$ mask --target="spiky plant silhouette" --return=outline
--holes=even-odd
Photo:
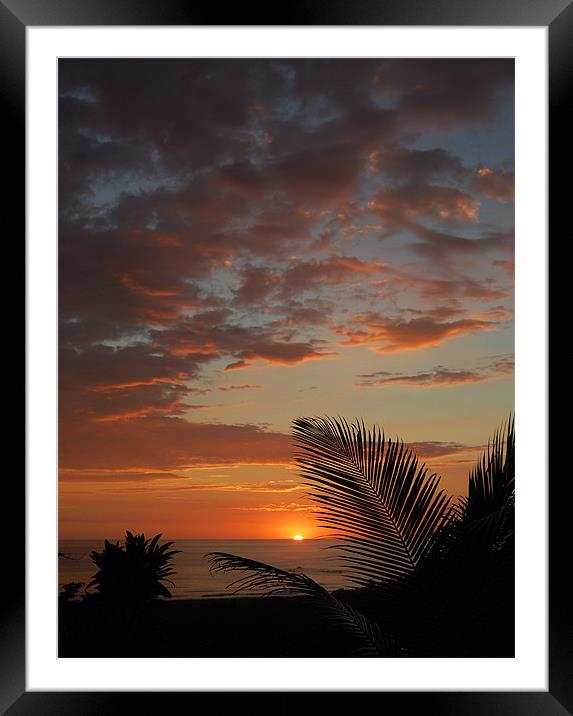
[[[159,596],[168,597],[172,596],[165,583],[173,584],[169,578],[173,575],[174,571],[170,564],[172,557],[181,550],[168,550],[174,542],[167,542],[159,546],[160,533],[151,539],[146,539],[144,534],[134,535],[127,530],[124,545],[106,540],[102,552],[93,551],[90,556],[98,570],[85,589],[89,595],[91,587],[96,587],[95,595],[102,602],[120,607],[134,608]]]
[[[237,591],[257,589],[270,593],[309,594],[324,615],[353,638],[349,655],[407,656],[509,656],[513,648],[513,523],[514,501],[514,419],[497,431],[483,456],[469,476],[468,495],[453,503],[439,486],[440,482],[403,442],[389,440],[378,428],[367,429],[363,422],[325,417],[295,419],[293,426],[297,462],[310,497],[318,506],[318,523],[338,539],[336,547],[344,563],[347,579],[356,589],[332,595],[309,577],[224,552],[208,554],[211,571],[241,571],[247,574],[232,583]]]

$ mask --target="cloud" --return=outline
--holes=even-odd
[[[389,230],[395,230],[406,227],[410,228],[412,221],[424,218],[437,218],[445,220],[453,220],[464,223],[477,221],[480,202],[470,195],[455,187],[443,186],[428,184],[408,184],[410,185],[383,188],[368,201],[368,208],[385,222],[389,226]]]
[[[509,288],[500,288],[492,277],[487,277],[481,280],[474,279],[467,276],[459,275],[454,278],[445,278],[437,276],[432,276],[422,272],[411,272],[389,267],[385,273],[385,277],[380,281],[373,284],[380,296],[387,298],[395,298],[406,291],[410,294],[415,293],[424,300],[424,310],[419,312],[429,316],[433,310],[451,309],[459,313],[462,299],[474,299],[481,302],[505,298],[511,295]],[[441,305],[438,309],[434,309],[429,301],[447,302],[447,306]]]
[[[275,493],[279,494],[295,492],[304,489],[301,485],[291,481],[243,482],[204,482],[186,481],[186,484],[177,484],[183,482],[181,478],[178,482],[167,487],[162,484],[158,484],[158,489],[162,491],[179,492],[195,492],[266,493]]]
[[[423,150],[404,147],[395,147],[372,153],[369,159],[370,171],[383,174],[397,182],[415,184],[425,183],[437,177],[449,177],[457,179],[465,178],[467,171],[464,167],[460,158],[441,148]]]
[[[172,472],[159,471],[142,467],[122,468],[96,469],[84,467],[80,469],[68,468],[60,466],[58,472],[59,476],[59,480],[66,482],[115,483],[119,482],[124,483],[145,483],[146,487],[150,482],[179,480],[185,479]]]
[[[250,364],[245,361],[241,360],[240,360],[232,362],[226,365],[224,369],[226,371],[238,370],[240,369],[249,367]]]
[[[292,297],[298,296],[303,292],[317,286],[336,286],[354,280],[362,280],[367,276],[376,275],[386,267],[380,262],[367,262],[351,256],[331,256],[324,260],[295,261],[291,267],[285,272],[282,291],[285,296]]]
[[[492,265],[500,267],[504,270],[507,276],[513,281],[515,273],[515,261],[510,261],[496,260],[492,262]]]
[[[263,505],[246,507],[244,506],[237,506],[232,509],[243,511],[266,512],[319,512],[320,508],[319,507],[302,503],[292,502],[290,503],[280,504],[272,503]]]
[[[480,450],[480,446],[467,445],[454,442],[428,441],[422,441],[420,442],[411,442],[407,443],[407,447],[411,449],[418,457],[433,460],[436,458],[446,458],[452,456]]]
[[[473,192],[480,194],[497,202],[504,203],[509,202],[514,200],[515,188],[515,177],[513,171],[502,169],[494,170],[486,167],[482,167],[477,170],[471,181],[471,188]]]
[[[263,341],[253,344],[251,348],[242,351],[241,354],[245,359],[249,360],[261,359],[270,363],[286,365],[295,365],[310,360],[317,360],[336,355],[335,351],[330,351],[316,345],[313,341],[309,342],[267,342]]]
[[[288,267],[283,270],[266,267],[245,266],[240,272],[241,282],[239,287],[235,292],[234,302],[239,305],[249,305],[264,302],[274,293],[279,292],[280,297],[291,301],[291,305],[306,292],[319,290],[326,286],[335,286],[360,280],[367,276],[374,276],[385,268],[384,263],[364,261],[352,256],[340,255],[332,255],[322,260],[313,259],[307,260],[299,260],[293,256]],[[306,309],[299,308],[295,313],[302,318]],[[294,311],[288,310],[290,318],[294,324]]]
[[[479,227],[479,200],[509,201],[511,170],[499,162],[475,172],[460,141],[458,157],[444,147],[453,146],[444,132],[470,130],[482,139],[508,113],[513,89],[513,60],[484,60],[276,59],[63,59],[59,64],[60,126],[59,316],[60,445],[62,465],[83,480],[81,470],[117,471],[117,475],[168,475],[185,465],[289,461],[290,438],[258,426],[200,423],[206,403],[192,402],[194,394],[263,389],[252,382],[220,383],[227,373],[249,367],[292,367],[337,356],[337,342],[349,345],[363,343],[380,352],[422,349],[453,337],[497,328],[508,312],[501,304],[511,290],[500,283],[513,260],[513,234],[496,225]]]
[[[162,384],[170,386],[179,386],[183,385],[182,381],[178,378],[163,376],[159,376],[146,379],[136,380],[124,383],[97,385],[87,389],[94,392],[102,392],[107,393],[119,390],[127,390],[147,386]]]
[[[231,314],[226,310],[200,313],[175,325],[173,329],[161,331],[157,337],[168,353],[174,356],[193,356],[204,353],[223,356],[233,356],[236,360],[227,366],[227,369],[244,367],[249,361],[262,360],[269,363],[287,365],[296,365],[308,360],[316,360],[332,356],[333,352],[326,349],[314,339],[306,341],[293,340],[293,332],[286,332],[278,327],[245,326],[238,323],[229,323],[226,319]]]
[[[293,153],[272,165],[270,171],[277,184],[277,189],[284,192],[300,205],[319,206],[335,206],[349,196],[355,190],[359,174],[364,164],[364,149],[353,143],[322,147],[318,149],[312,148]]]
[[[433,128],[450,128],[464,124],[475,124],[491,116],[497,106],[499,93],[505,87],[512,85],[514,78],[514,62],[510,60],[458,60],[453,63],[443,59],[421,60],[392,60],[381,63],[375,78],[376,89],[395,98],[397,109],[401,119],[414,131]]]
[[[270,268],[266,267],[245,266],[240,270],[241,283],[235,294],[235,303],[242,305],[246,305],[259,302],[267,298],[274,288],[280,279]]]
[[[262,385],[257,385],[241,384],[243,385],[238,385],[218,386],[217,390],[225,392],[239,391],[243,390],[260,389]]]
[[[60,301],[62,318],[80,316],[109,323],[135,326],[162,323],[178,317],[185,311],[201,307],[212,300],[196,284],[189,273],[198,275],[198,267],[203,271],[210,265],[207,255],[192,247],[184,250],[167,248],[156,243],[150,230],[132,231],[124,228],[120,235],[114,229],[98,232],[62,226],[59,233]],[[191,271],[182,267],[186,265],[195,268]]]
[[[514,230],[492,231],[487,231],[474,238],[467,237],[443,232],[427,228],[418,224],[410,223],[407,229],[422,241],[412,245],[411,249],[416,253],[434,262],[440,262],[448,260],[453,257],[470,257],[482,259],[493,254],[504,254],[508,256],[513,256],[514,246]]]
[[[99,423],[114,423],[143,418],[150,416],[163,415],[168,415],[172,416],[182,414],[186,408],[191,408],[197,406],[187,406],[177,401],[172,402],[162,406],[155,404],[132,410],[125,410],[105,415],[101,415],[93,418],[93,421]]]
[[[135,418],[155,414],[180,414],[184,409],[184,400],[189,392],[186,382],[197,376],[202,357],[195,356],[191,359],[157,353],[147,343],[119,348],[102,345],[92,345],[82,350],[61,346],[59,355],[60,369],[60,418],[65,424],[80,421],[111,421]]]
[[[134,420],[111,423],[88,423],[84,421],[70,421],[65,424],[65,439],[60,441],[60,465],[81,475],[83,470],[123,470],[135,468],[141,473],[144,465],[147,472],[162,471],[170,472],[203,465],[258,464],[290,464],[292,448],[290,436],[251,425],[231,425],[191,422],[183,418],[155,415]]]
[[[100,479],[97,473],[91,473],[89,480],[89,489],[91,494],[110,495],[116,495],[125,494],[129,495],[140,494],[155,498],[176,499],[195,493],[226,493],[231,495],[246,494],[287,494],[300,491],[305,488],[291,481],[245,482],[224,482],[220,481],[204,482],[198,482],[179,476],[171,476],[162,474],[150,476],[146,473],[138,480],[135,472],[127,482],[121,471],[117,471],[112,479]],[[64,481],[66,485],[66,495],[77,494],[82,494],[81,480],[85,481],[85,474],[68,473]]]
[[[291,300],[276,307],[277,312],[281,313],[284,316],[273,323],[280,327],[284,326],[288,327],[293,326],[299,327],[312,326],[323,326],[329,324],[335,308],[332,302],[314,297],[311,302]]]
[[[366,344],[373,345],[376,351],[383,353],[388,353],[409,350],[416,350],[439,344],[450,338],[480,331],[492,331],[497,329],[494,322],[466,318],[450,321],[440,321],[426,317],[416,318],[408,320],[388,318],[376,313],[369,313],[355,316],[352,324],[359,327],[344,326],[337,329],[337,333],[343,338],[339,345],[348,346]]]
[[[514,364],[512,355],[495,357],[485,364],[473,369],[465,368],[450,368],[442,366],[436,366],[429,370],[410,373],[391,373],[382,371],[360,375],[360,380],[355,384],[359,387],[375,387],[393,385],[418,388],[446,387],[478,383],[506,377],[513,374]]]

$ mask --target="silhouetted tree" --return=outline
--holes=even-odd
[[[246,574],[232,583],[238,591],[248,589],[314,595],[316,604],[329,619],[353,638],[350,655],[415,656],[509,656],[513,654],[514,476],[514,425],[512,417],[504,428],[498,430],[479,463],[469,475],[468,495],[453,504],[439,487],[439,478],[432,474],[403,443],[386,439],[379,429],[367,430],[363,424],[328,418],[298,418],[292,425],[297,451],[296,458],[311,500],[317,504],[319,524],[333,531],[349,582],[357,588],[330,594],[309,577],[226,553],[210,553],[210,568],[215,571],[237,570]]]
[[[84,582],[71,582],[62,585],[61,591],[59,593],[59,603],[68,602],[75,599],[80,589],[84,586]]]
[[[181,550],[168,550],[174,542],[167,542],[159,546],[160,533],[147,541],[144,534],[134,535],[127,530],[124,545],[106,540],[102,552],[93,551],[90,556],[95,565],[99,568],[85,589],[88,594],[92,586],[96,588],[95,595],[101,603],[130,609],[161,596],[171,598],[171,593],[164,583],[174,584],[169,578],[175,573],[170,564],[172,557]]]
[[[64,585],[64,592],[60,601],[60,654],[78,656],[116,656],[133,657],[156,654],[162,640],[162,619],[155,605],[159,597],[172,597],[167,585],[174,585],[170,578],[174,573],[171,563],[173,556],[180,550],[170,550],[173,541],[159,545],[160,533],[151,539],[146,539],[144,534],[133,534],[127,530],[124,543],[105,541],[102,551],[91,551],[90,557],[98,569],[86,587],[83,599],[76,601],[66,598],[77,585]]]

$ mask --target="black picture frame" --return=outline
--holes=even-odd
[[[549,246],[551,277],[549,300],[553,307],[567,305],[565,276],[568,245],[565,214],[570,204],[569,174],[572,114],[567,95],[573,76],[573,0],[434,0],[425,3],[414,0],[316,0],[305,3],[286,3],[275,16],[270,6],[236,4],[229,6],[186,0],[0,0],[0,68],[5,146],[8,156],[6,205],[21,224],[25,224],[25,112],[26,30],[27,26],[146,25],[219,25],[223,16],[226,25],[384,25],[546,26],[549,34],[549,158],[550,164],[549,227],[554,239]],[[5,504],[17,518],[10,533],[11,545],[4,555],[5,599],[0,621],[0,711],[15,716],[26,714],[111,714],[133,708],[148,713],[171,707],[175,698],[197,708],[199,696],[207,697],[211,713],[227,712],[248,699],[250,711],[271,708],[277,714],[293,713],[299,709],[297,693],[269,694],[253,702],[251,694],[232,693],[44,692],[27,692],[25,681],[25,479],[5,479]],[[556,471],[560,445],[566,445],[566,419],[551,421],[553,450],[549,468],[555,468],[550,485],[549,539],[549,691],[542,692],[381,692],[376,695],[381,708],[390,713],[409,708],[425,714],[485,714],[557,716],[573,712],[573,619],[568,584],[570,572],[566,556],[570,537],[570,504],[564,495],[568,475],[559,483]],[[566,346],[554,340],[549,357],[550,373],[559,376],[569,353]],[[550,407],[555,415],[568,394],[554,383],[549,384]],[[327,708],[347,708],[352,694],[338,694]],[[548,425],[539,424],[539,433],[550,430]]]

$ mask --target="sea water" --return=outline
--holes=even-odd
[[[173,557],[172,563],[175,573],[172,577],[175,586],[167,585],[175,599],[225,597],[236,596],[233,588],[229,588],[230,583],[246,574],[245,572],[210,573],[207,554],[211,552],[224,552],[267,563],[285,570],[304,573],[329,591],[349,585],[342,564],[336,555],[336,550],[331,548],[336,542],[326,539],[309,539],[301,541],[287,540],[192,540],[178,539],[170,549],[178,549],[182,551]],[[89,555],[93,550],[102,551],[105,540],[60,540],[59,551],[66,556],[59,558],[59,585],[74,582],[88,583],[97,570]],[[240,595],[257,595],[263,592],[249,591]]]

